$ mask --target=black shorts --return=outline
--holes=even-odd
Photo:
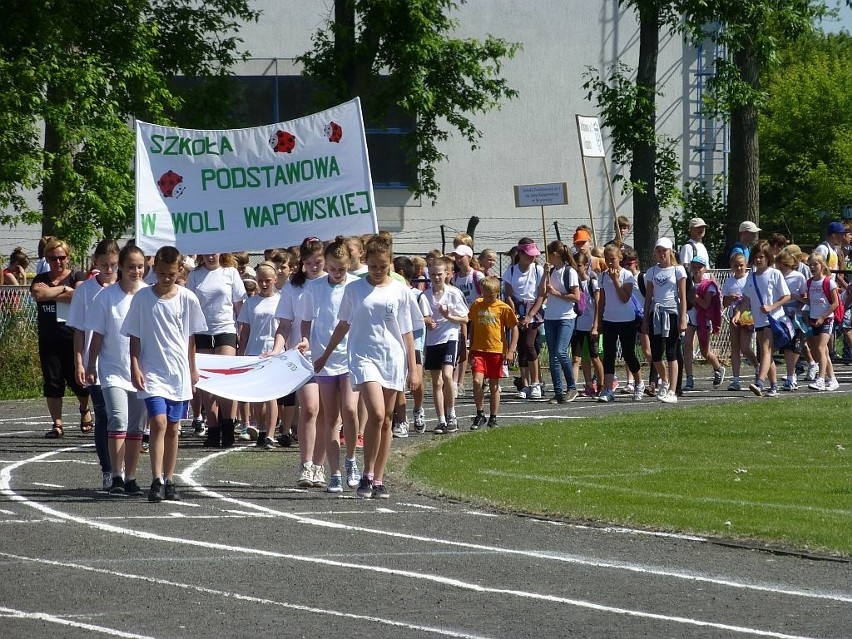
[[[224,333],[215,335],[198,334],[194,334],[196,349],[213,350],[218,347],[225,346],[229,346],[236,349],[237,345],[237,333]]]
[[[285,407],[290,407],[296,405],[296,393],[294,392],[278,399],[277,402],[280,406]]]
[[[424,370],[442,370],[444,366],[455,366],[458,358],[458,341],[452,340],[441,344],[433,345],[427,345],[425,348],[425,355]]]

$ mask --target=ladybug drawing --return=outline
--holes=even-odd
[[[157,182],[157,184],[164,198],[165,197],[173,197],[178,198],[185,190],[185,186],[183,183],[183,177],[172,170],[169,170],[161,176]]]
[[[335,143],[339,143],[342,138],[343,133],[342,128],[337,122],[331,121],[324,128],[324,136],[331,142]]]
[[[289,132],[278,130],[271,137],[269,142],[273,150],[277,153],[290,153],[295,149],[296,143],[296,138]]]

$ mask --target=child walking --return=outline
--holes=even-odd
[[[707,273],[708,262],[704,256],[696,253],[689,263],[683,264],[690,269],[689,275],[693,283],[691,307],[687,312],[688,323],[684,339],[684,364],[686,379],[683,390],[694,390],[694,341],[697,335],[700,353],[715,371],[712,383],[714,389],[718,389],[725,379],[726,371],[715,352],[710,347],[710,334],[717,335],[721,328],[721,297],[719,287],[713,276]]]
[[[743,303],[743,289],[749,274],[745,256],[741,253],[736,253],[730,257],[731,274],[725,281],[722,287],[722,302],[727,311],[730,322],[729,332],[732,379],[726,390],[738,392],[742,390],[741,377],[742,358],[744,357],[752,364],[756,372],[759,367],[756,355],[751,348],[751,342],[754,329],[750,312],[747,316],[741,313],[738,323],[733,323],[733,318],[740,309]]]
[[[412,313],[417,312],[405,285],[393,280],[390,275],[393,257],[391,239],[375,234],[367,241],[365,249],[367,276],[346,286],[341,302],[337,324],[323,353],[314,360],[314,371],[321,371],[341,340],[348,334],[347,354],[350,379],[353,389],[358,389],[368,412],[364,435],[364,471],[356,493],[359,497],[388,498],[389,494],[384,482],[384,475],[392,441],[391,422],[396,400],[396,393],[404,390],[407,375],[409,388],[414,391],[421,383],[415,357],[412,330]]]
[[[593,369],[595,379],[602,383],[604,375],[602,362],[599,355],[598,340],[598,317],[597,310],[600,300],[599,280],[590,266],[590,258],[586,253],[580,252],[575,255],[575,262],[577,266],[579,290],[579,294],[582,298],[581,305],[585,305],[585,311],[576,319],[575,329],[572,335],[571,342],[575,381],[578,377],[581,369],[585,380],[584,396],[589,397],[597,396],[597,384],[593,379]],[[596,339],[590,339],[593,332]]]
[[[575,262],[568,246],[559,240],[548,244],[549,274],[545,281],[545,290],[547,297],[547,303],[544,314],[545,335],[548,347],[550,372],[554,388],[554,396],[549,403],[563,404],[574,401],[578,397],[569,348],[577,319],[576,304],[579,299],[579,282]],[[565,379],[565,386],[563,386],[563,374]]]
[[[819,373],[816,379],[808,385],[809,389],[819,391],[833,391],[839,388],[829,353],[829,344],[833,337],[833,329],[834,323],[833,314],[839,303],[839,292],[836,282],[831,279],[825,257],[816,251],[810,255],[808,262],[812,275],[807,285],[807,292],[809,307],[808,323],[812,334],[807,338],[812,354],[819,366]]]
[[[339,428],[342,421],[345,444],[345,459],[346,483],[351,489],[359,484],[361,477],[356,460],[356,450],[359,392],[352,387],[347,360],[347,338],[346,335],[330,353],[322,369],[317,372],[316,378],[321,406],[321,427],[317,429],[317,449],[324,450],[330,472],[326,489],[330,493],[342,493],[344,489],[340,465],[340,447]],[[311,281],[306,285],[300,313],[302,317],[301,334],[307,336],[313,353],[324,353],[335,328],[341,303],[346,287],[359,280],[358,276],[348,273],[350,253],[343,236],[339,236],[327,246],[324,253],[326,276]]]
[[[468,314],[471,337],[470,364],[473,377],[473,393],[477,412],[469,430],[477,430],[483,426],[494,427],[498,425],[500,398],[500,379],[503,375],[503,366],[514,362],[519,334],[518,321],[514,311],[509,305],[499,299],[500,289],[500,281],[497,277],[488,276],[481,283],[482,297],[477,299],[471,307]],[[487,378],[490,389],[490,414],[487,422],[484,413],[484,382]],[[507,341],[507,330],[510,336]]]
[[[686,271],[682,266],[677,265],[672,253],[673,243],[669,238],[664,237],[657,240],[654,253],[656,264],[649,269],[645,276],[646,291],[643,324],[643,331],[649,335],[653,363],[659,375],[660,385],[656,395],[657,399],[664,403],[677,403],[677,395],[671,385],[677,382],[678,370],[677,354],[681,335],[687,328],[686,295]],[[665,354],[666,364],[662,363]]]
[[[426,339],[424,369],[431,372],[434,407],[437,415],[438,423],[433,432],[437,434],[454,433],[458,431],[458,422],[455,410],[455,392],[453,374],[458,358],[461,335],[461,326],[467,324],[468,308],[461,292],[453,286],[444,284],[452,268],[450,261],[443,256],[434,260],[430,273],[431,287],[426,293],[434,326],[427,330]]]
[[[87,381],[90,387],[98,383],[102,391],[107,417],[108,451],[111,470],[109,495],[141,496],[143,492],[136,480],[138,461],[142,447],[146,413],[144,401],[138,396],[131,378],[130,351],[130,338],[120,333],[135,293],[148,286],[142,281],[145,265],[145,256],[139,247],[128,245],[121,250],[118,257],[121,276],[119,281],[96,295],[86,315],[85,328],[92,333],[86,369]]]
[[[208,329],[198,298],[186,288],[178,286],[176,282],[181,273],[181,254],[175,247],[166,246],[156,252],[153,269],[157,280],[153,286],[144,288],[134,295],[120,333],[129,337],[131,380],[146,406],[150,431],[150,460],[153,479],[148,497],[151,502],[180,499],[173,480],[177,457],[180,420],[186,415],[189,401],[192,397],[192,388],[199,378],[195,360],[195,341],[192,336]]]

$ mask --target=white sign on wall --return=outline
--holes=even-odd
[[[516,207],[542,206],[563,205],[568,204],[568,196],[567,183],[563,182],[536,184],[526,185],[514,185],[515,203]]]
[[[184,254],[254,251],[300,244],[309,235],[325,240],[340,235],[357,235],[377,232],[376,212],[360,103],[358,98],[336,107],[297,120],[258,127],[228,130],[191,130],[136,122],[136,235],[138,247],[149,254],[166,245],[176,246]]]
[[[600,128],[597,117],[581,116],[577,115],[577,120],[582,154],[586,157],[605,157],[605,151]]]

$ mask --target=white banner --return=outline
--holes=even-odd
[[[229,356],[206,354],[196,354],[196,363],[201,378],[196,387],[217,396],[237,401],[250,402],[263,402],[285,396],[295,391],[309,381],[314,375],[312,364],[296,350],[290,350],[273,357],[263,358],[252,356]]]
[[[582,156],[605,158],[605,151],[598,119],[594,117],[576,115]]]
[[[160,126],[136,121],[136,236],[138,246],[149,255],[165,245],[176,246],[183,254],[254,251],[300,244],[305,237],[314,236],[324,240],[340,235],[358,235],[377,232],[375,204],[359,98],[333,108],[293,121],[252,128],[229,130],[194,130]]]

